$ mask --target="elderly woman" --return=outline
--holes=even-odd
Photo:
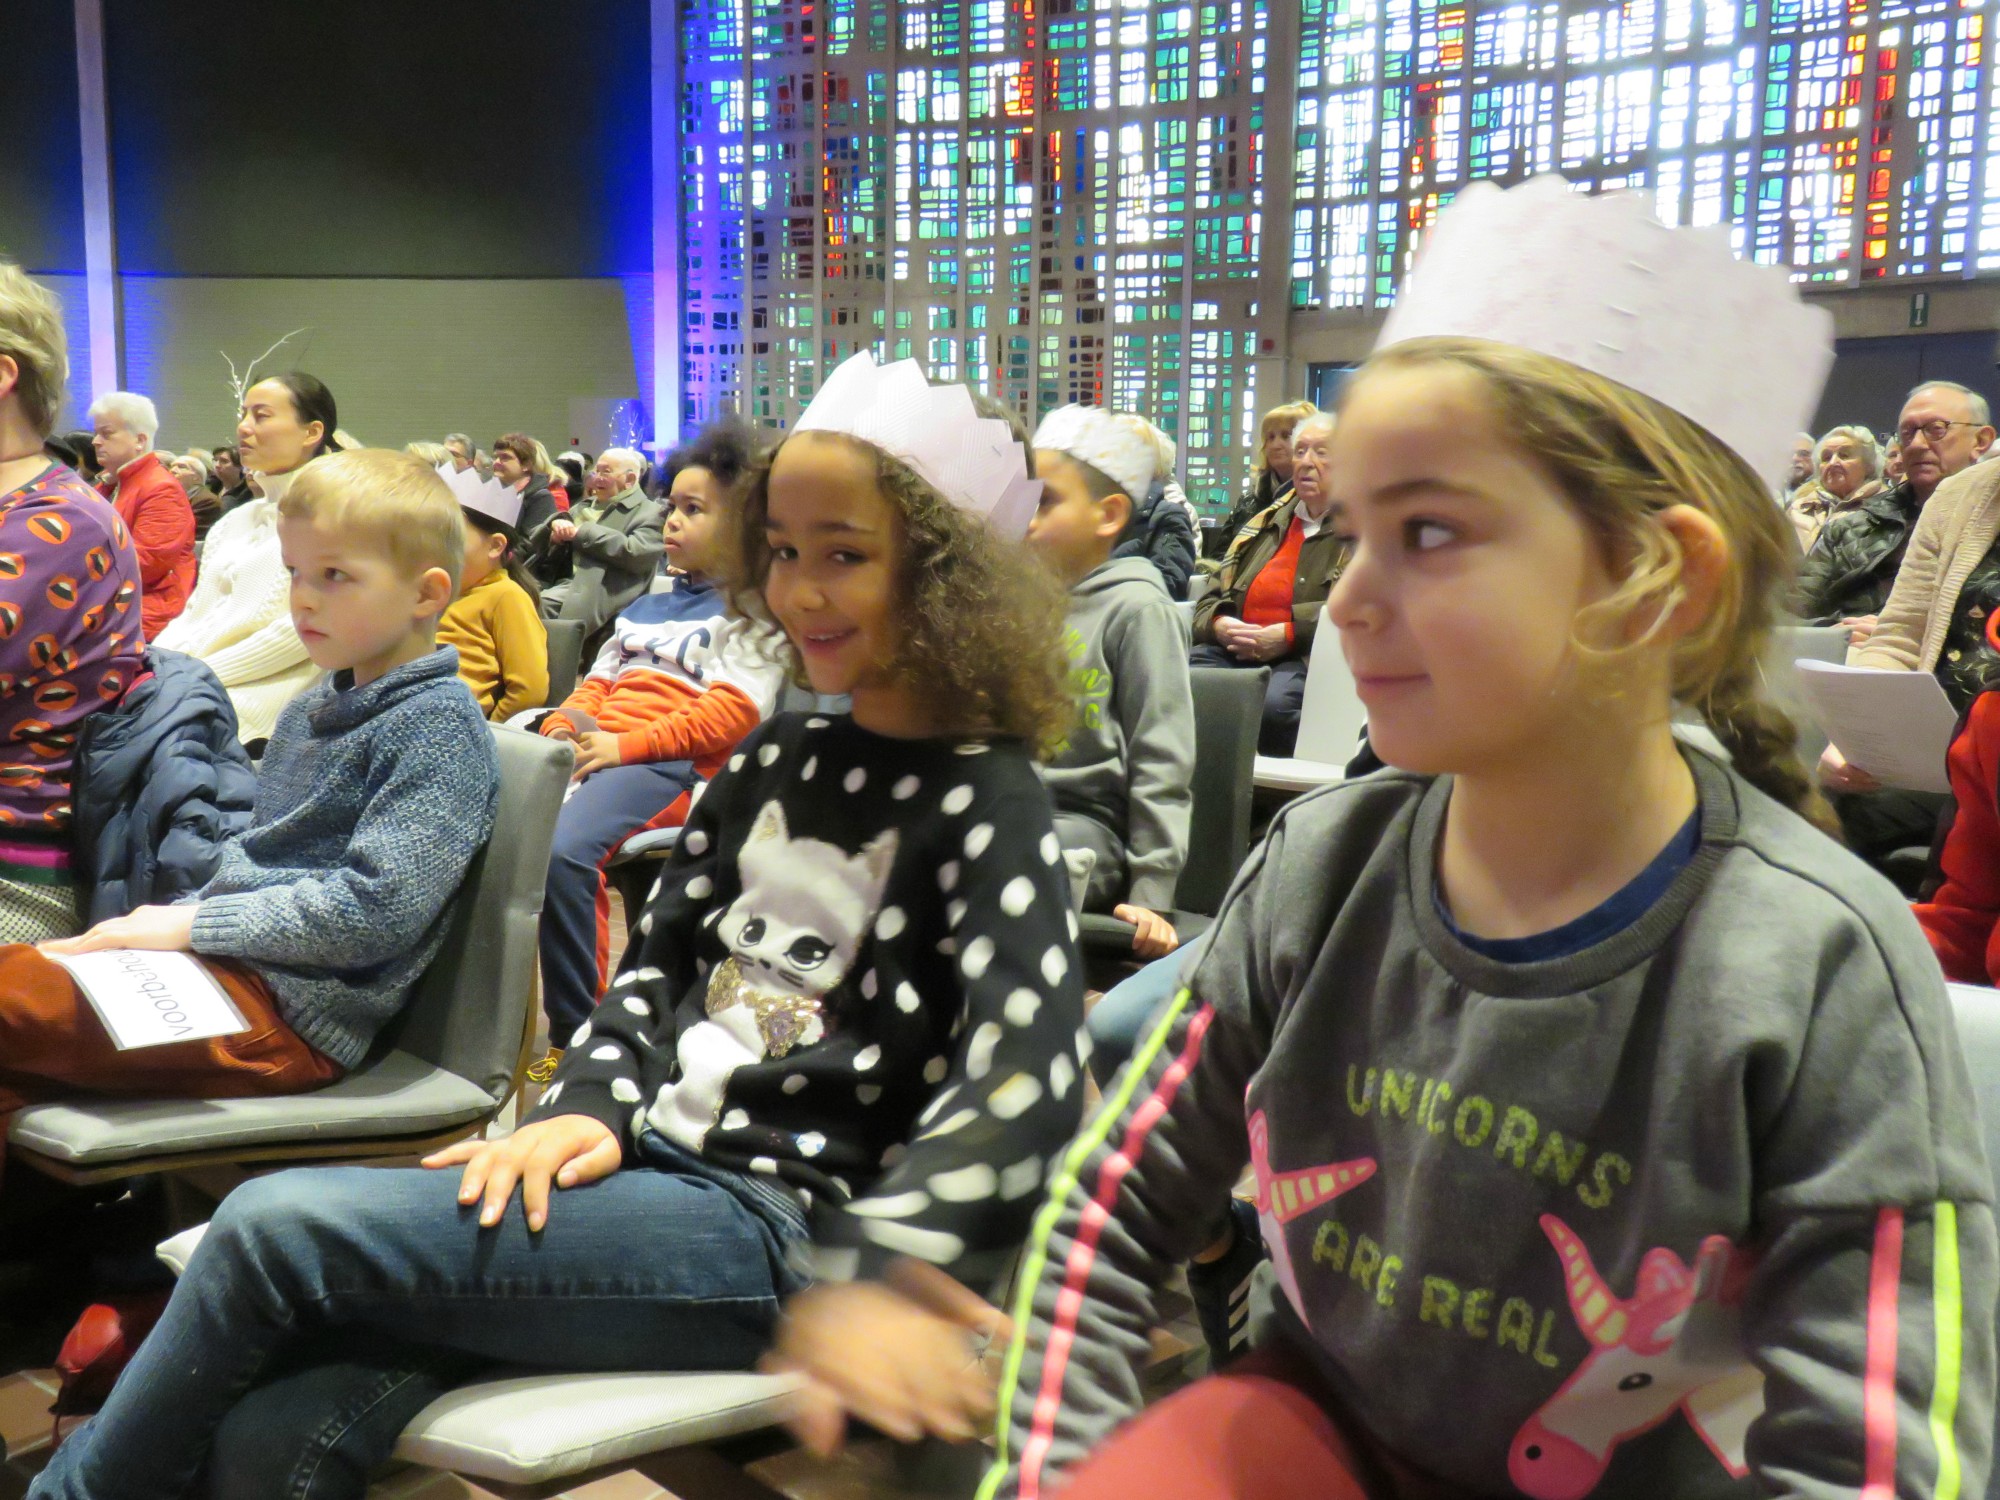
[[[320,676],[295,630],[290,613],[290,580],[280,552],[277,530],[277,501],[307,462],[335,448],[336,408],[331,392],[312,375],[293,372],[261,380],[245,393],[237,434],[243,467],[256,476],[262,495],[227,512],[208,533],[199,577],[185,611],[159,634],[157,645],[204,659],[228,690],[245,745],[268,738],[283,707]]]
[[[192,451],[185,454],[171,455],[167,461],[168,470],[181,485],[187,496],[194,518],[195,545],[197,558],[209,530],[222,513],[222,503],[217,489],[209,456],[199,451]]]
[[[1209,531],[1202,544],[1205,557],[1223,558],[1234,540],[1248,523],[1287,497],[1291,489],[1293,473],[1292,442],[1298,423],[1318,412],[1313,402],[1302,400],[1279,405],[1266,412],[1261,422],[1258,451],[1252,467],[1250,486],[1219,525]]]
[[[1802,552],[1811,552],[1826,524],[1835,515],[1851,509],[1885,489],[1882,477],[1883,457],[1874,434],[1865,427],[1848,425],[1832,429],[1815,444],[1815,476],[1793,493],[1786,510],[1799,536]]]
[[[196,521],[187,493],[154,449],[160,422],[154,403],[143,395],[115,390],[99,396],[89,409],[95,451],[104,473],[103,488],[132,535],[141,566],[143,627],[146,638],[152,640],[184,609],[195,578]]]
[[[1293,437],[1292,494],[1253,519],[1236,538],[1222,564],[1217,588],[1197,603],[1193,627],[1193,666],[1270,667],[1258,753],[1276,756],[1293,755],[1312,641],[1323,607],[1350,553],[1346,542],[1329,523],[1328,453],[1335,420],[1330,414],[1316,413],[1297,423]]]
[[[76,743],[92,712],[118,703],[143,666],[139,558],[114,509],[73,470],[44,456],[43,441],[52,433],[68,370],[62,313],[57,299],[10,263],[0,262],[0,550],[14,559],[0,592],[0,677],[9,687],[0,698],[0,942],[34,942],[72,934],[81,926],[79,902],[70,872],[71,777]]]

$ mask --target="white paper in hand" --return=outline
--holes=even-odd
[[[1820,725],[1845,759],[1887,786],[1928,793],[1948,793],[1947,751],[1958,716],[1934,675],[1928,672],[1874,669],[1803,659],[1796,662],[1799,684]]]
[[[225,991],[190,953],[115,949],[80,955],[48,956],[71,973],[121,1051],[236,1034],[251,1029]]]

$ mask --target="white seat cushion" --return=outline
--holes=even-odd
[[[218,1100],[107,1099],[32,1106],[16,1113],[8,1135],[12,1144],[70,1164],[88,1166],[180,1152],[327,1139],[365,1140],[413,1135],[474,1121],[492,1112],[493,1100],[474,1083],[402,1052],[393,1052],[321,1090],[293,1096]]]
[[[1303,792],[1345,780],[1345,766],[1311,760],[1257,755],[1254,762],[1254,784],[1261,789],[1294,792]]]
[[[492,1381],[449,1392],[423,1410],[403,1432],[393,1455],[404,1462],[486,1479],[531,1485],[667,1449],[727,1437],[779,1423],[797,1383],[793,1378],[741,1372],[619,1374],[539,1374]]]

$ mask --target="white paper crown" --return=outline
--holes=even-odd
[[[1033,448],[1057,451],[1092,467],[1111,479],[1137,505],[1144,503],[1153,481],[1159,450],[1152,434],[1135,419],[1113,414],[1101,408],[1068,405],[1050,412],[1037,428],[1032,443]]]
[[[492,478],[482,479],[475,467],[458,472],[450,462],[438,467],[436,471],[451,489],[461,507],[475,512],[510,529],[517,528],[524,497],[521,492]]]
[[[1794,433],[1809,424],[1833,359],[1831,314],[1803,303],[1783,270],[1736,259],[1725,228],[1673,229],[1658,221],[1645,195],[1625,191],[1591,198],[1570,191],[1561,177],[1546,174],[1507,190],[1482,181],[1463,190],[1430,230],[1376,345],[1378,350],[1426,336],[1455,336],[1516,345],[1561,359],[1646,395],[1700,425],[1765,478],[1786,469]]]
[[[998,533],[1014,539],[1023,536],[1040,500],[1041,485],[1027,476],[1026,455],[1005,421],[980,417],[964,385],[931,385],[914,359],[878,366],[866,350],[847,359],[831,373],[794,427],[794,431],[836,431],[870,443],[908,465],[953,504],[983,516]]]

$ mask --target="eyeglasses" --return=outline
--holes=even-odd
[[[1906,424],[1899,428],[1897,435],[1899,442],[1906,447],[1915,440],[1920,433],[1933,445],[1943,441],[1951,427],[1961,426],[1978,427],[1985,424],[1972,421],[1954,421],[1943,419],[1937,419],[1921,425]]]

